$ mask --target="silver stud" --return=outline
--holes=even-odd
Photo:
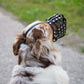
[[[60,30],[60,29],[61,28],[57,29]]]
[[[58,18],[55,19],[58,20]]]
[[[51,23],[52,22],[48,23],[51,24]]]
[[[53,39],[54,42],[57,40]]]
[[[62,25],[65,26],[65,24]]]
[[[62,17],[57,17],[60,19]]]
[[[61,28],[63,28],[62,25]]]
[[[55,30],[54,33],[56,33]]]
[[[47,22],[49,22],[48,20]]]
[[[54,37],[57,37],[57,35],[54,35]]]
[[[58,15],[55,16],[58,17]]]
[[[52,21],[55,22],[55,20]]]

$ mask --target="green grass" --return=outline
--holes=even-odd
[[[81,52],[84,53],[84,46],[83,46],[81,47],[80,48]]]
[[[83,24],[84,18],[84,4],[83,6],[84,0],[0,0],[0,6],[1,6],[7,10],[10,11],[16,15],[17,15],[18,19],[22,20],[29,24],[30,23],[36,20],[40,20],[38,19],[45,21],[45,19],[54,14],[59,13],[64,14],[65,18],[66,16],[67,22],[67,28],[68,28],[73,31],[78,33],[80,35],[78,36],[84,37],[84,32],[83,34],[84,28],[84,22]]]

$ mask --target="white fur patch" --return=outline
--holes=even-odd
[[[56,52],[52,51],[53,52],[50,52],[49,56],[49,60],[53,63],[57,65],[61,63],[61,53],[60,52]],[[55,58],[56,58],[56,59],[55,60]]]
[[[25,74],[23,73],[25,70],[25,68],[19,65],[17,65],[13,68],[12,75],[13,76],[14,76],[18,74]]]
[[[29,46],[25,44],[21,44],[19,50],[20,52],[20,50],[25,51],[28,47],[29,49]]]
[[[12,76],[16,75],[20,73],[20,74],[24,74],[25,71],[29,73],[29,72],[36,75],[33,77],[33,81],[29,81],[28,77],[23,77],[19,76],[13,77],[12,78],[9,84],[16,84],[15,82],[19,81],[18,82],[17,84],[18,84],[19,84],[20,80],[22,84],[68,84],[69,82],[69,78],[66,72],[66,71],[63,70],[62,67],[58,66],[52,65],[46,68],[32,67],[23,67],[18,65],[17,64],[14,68]]]
[[[69,79],[67,74],[66,71],[65,71],[59,66],[51,66],[49,67],[45,69],[43,69],[45,70],[41,72],[43,73],[38,74],[34,79],[34,83],[41,84],[68,84],[69,83]]]
[[[21,55],[20,55],[22,60],[21,63],[22,66],[26,66],[25,65],[24,59],[25,60],[28,53],[29,48],[30,49],[28,45],[24,44],[21,44],[20,46],[19,53],[21,53]]]

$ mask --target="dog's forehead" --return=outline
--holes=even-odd
[[[33,39],[33,34],[38,33],[39,35],[44,34],[42,36],[46,37],[50,37],[49,36],[52,30],[51,29],[49,25],[50,24],[44,23],[40,24],[39,24],[35,26],[27,33],[27,37],[31,39]],[[36,21],[26,27],[24,30],[24,32],[25,32],[34,25],[38,23],[38,22],[42,22],[40,21]]]

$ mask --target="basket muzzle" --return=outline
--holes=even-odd
[[[51,26],[51,27],[53,31],[53,40],[54,42],[58,40],[60,38],[64,36],[66,32],[66,21],[65,17],[61,14],[57,14],[53,16],[52,16],[45,21]],[[53,24],[54,24],[56,28],[54,28]]]

